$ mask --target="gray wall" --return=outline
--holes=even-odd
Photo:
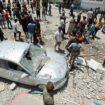
[[[81,0],[81,8],[86,9],[90,9],[91,8],[96,9],[94,8],[100,7],[101,10],[105,10],[105,0],[101,1],[99,1],[93,0],[95,1],[89,0]]]
[[[49,0],[49,2],[62,2],[64,0]]]

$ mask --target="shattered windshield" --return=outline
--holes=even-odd
[[[27,69],[30,70],[31,74],[32,73],[36,71],[37,71],[38,67],[40,66],[38,65],[41,65],[43,60],[46,58],[45,50],[40,48],[41,47],[36,47],[38,46],[31,45],[29,49],[27,50],[29,51],[25,51],[23,58],[22,58],[20,63]]]

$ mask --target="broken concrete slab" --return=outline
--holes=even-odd
[[[15,89],[17,85],[15,85],[17,84],[13,82],[10,86],[9,89],[11,90]]]
[[[93,59],[88,60],[86,61],[83,57],[78,57],[77,61],[75,62],[80,65],[88,66],[96,71],[97,70],[101,70],[105,71],[105,69],[102,65],[102,64]],[[86,63],[87,62],[87,65]]]
[[[96,71],[97,70],[100,63],[99,63],[93,59],[88,60],[90,61],[86,61],[88,62],[88,66]]]

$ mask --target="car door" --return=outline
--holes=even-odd
[[[7,79],[12,80],[12,75],[11,77],[12,73],[8,70],[8,62],[6,60],[0,59],[0,77]]]
[[[23,84],[32,85],[36,85],[36,83],[34,77],[27,72],[26,71],[25,69],[18,65],[12,62],[8,62],[9,70],[11,74],[13,81],[15,81]],[[27,74],[27,76],[23,78],[22,77],[23,74]]]

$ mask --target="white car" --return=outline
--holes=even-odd
[[[17,82],[28,85],[35,86],[41,86],[46,85],[48,81],[50,81],[54,83],[54,88],[55,90],[60,88],[64,85],[68,78],[67,73],[68,75],[68,68],[67,63],[64,57],[64,56],[58,54],[54,52],[48,51],[32,44],[25,43],[21,42],[9,41],[4,41],[0,43],[0,77]]]

